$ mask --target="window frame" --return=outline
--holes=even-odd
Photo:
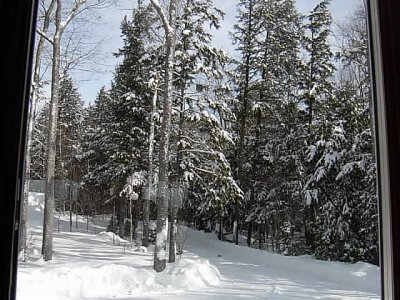
[[[372,90],[374,116],[378,182],[379,209],[380,215],[379,238],[382,287],[382,299],[400,299],[400,148],[400,88],[395,85],[400,82],[400,0],[364,0],[368,13]],[[0,8],[3,36],[3,41],[8,41],[6,46],[2,46],[3,72],[5,79],[1,81],[4,102],[7,101],[7,109],[1,109],[3,126],[5,130],[0,183],[4,201],[0,210],[1,227],[0,234],[3,238],[3,254],[0,258],[2,270],[0,274],[0,294],[4,300],[14,300],[16,296],[16,284],[18,253],[18,226],[20,215],[20,206],[24,176],[23,164],[26,130],[26,122],[29,103],[28,99],[33,58],[33,50],[38,0],[31,1],[2,1]]]
[[[400,53],[400,21],[398,17],[400,13],[400,3],[395,0],[371,0],[365,2],[368,11],[371,75],[375,130],[376,135],[375,139],[378,179],[378,191],[380,224],[379,228],[382,299],[400,299],[400,286],[395,283],[399,283],[400,265],[400,160],[398,156],[400,152],[400,101],[400,90],[396,85],[400,78],[400,59],[395,57]]]

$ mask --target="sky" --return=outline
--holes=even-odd
[[[112,53],[118,52],[118,48],[122,46],[122,41],[120,33],[120,23],[126,14],[129,18],[133,6],[135,6],[136,0],[118,0],[117,5],[100,12],[102,22],[96,28],[96,33],[94,36],[103,38],[104,40],[99,50],[105,55],[101,64],[98,64],[93,72],[85,72],[75,71],[71,74],[77,85],[84,101],[87,104],[94,101],[98,92],[102,86],[109,87],[113,77],[113,72],[118,60]],[[221,29],[214,34],[215,45],[225,51],[231,55],[233,50],[228,34],[232,29],[235,22],[236,6],[237,0],[214,0],[216,6],[224,11],[226,15],[224,19],[221,23]],[[332,0],[330,7],[334,23],[338,23],[343,22],[348,15],[362,0]],[[305,14],[310,11],[320,0],[297,0],[299,12]]]

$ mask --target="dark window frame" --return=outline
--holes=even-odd
[[[382,299],[400,299],[400,154],[400,0],[364,0],[368,7],[373,89],[376,135],[376,145],[378,168],[378,181],[380,216],[380,240],[382,280]],[[3,38],[2,73],[1,87],[3,107],[1,111],[2,115],[3,144],[2,164],[0,170],[0,181],[3,201],[0,211],[0,235],[3,239],[1,260],[0,285],[1,300],[14,300],[16,296],[16,284],[18,249],[18,222],[20,213],[20,202],[24,176],[23,167],[29,90],[31,74],[35,26],[38,1],[9,1],[4,0],[0,4]]]
[[[380,214],[380,258],[382,285],[382,299],[400,299],[400,287],[399,283],[400,275],[400,155],[400,60],[400,2],[396,0],[364,0],[368,7],[371,61],[371,67],[376,135],[376,148],[378,171],[378,190]]]

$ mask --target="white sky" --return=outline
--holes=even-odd
[[[105,9],[102,16],[103,24],[97,27],[98,33],[106,38],[106,42],[101,47],[100,51],[104,52],[108,58],[103,61],[102,65],[97,68],[96,72],[90,73],[73,72],[72,75],[78,86],[80,92],[85,103],[93,102],[95,99],[99,90],[103,85],[108,88],[112,79],[114,70],[117,60],[112,54],[117,51],[122,44],[120,33],[120,23],[125,15],[131,16],[131,8],[137,5],[135,0],[118,0],[117,6]],[[220,30],[214,35],[217,46],[223,49],[229,53],[232,53],[232,48],[228,33],[232,28],[235,21],[236,7],[237,0],[215,0],[217,7],[223,10],[226,14]],[[333,0],[330,6],[334,22],[342,22],[358,3],[362,3],[362,0]],[[298,8],[301,13],[308,13],[320,0],[297,0]]]

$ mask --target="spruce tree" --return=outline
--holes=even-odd
[[[331,32],[332,17],[329,11],[329,0],[323,0],[315,6],[313,10],[308,14],[303,39],[303,46],[307,56],[302,68],[302,103],[305,107],[304,120],[304,135],[306,142],[302,156],[304,163],[304,169],[302,181],[303,191],[305,202],[304,210],[306,243],[312,251],[315,249],[316,219],[319,209],[324,203],[324,197],[318,183],[319,179],[325,171],[324,167],[320,165],[321,152],[324,147],[331,145],[328,141],[330,132],[332,132],[332,127],[328,120],[329,112],[329,102],[333,96],[333,75],[334,71],[333,60],[333,55],[330,44],[329,39]]]
[[[81,177],[81,173],[78,159],[82,153],[81,139],[83,131],[84,107],[83,102],[77,88],[70,77],[66,74],[60,83],[58,130],[58,135],[56,150],[56,177],[63,180],[80,181]]]
[[[337,55],[339,68],[335,97],[330,101],[330,122],[334,127],[329,139],[329,144],[324,146],[324,153],[320,160],[326,162],[320,164],[320,168],[325,167],[325,173],[320,180],[321,189],[328,200],[320,210],[321,215],[318,221],[318,241],[315,255],[319,258],[354,262],[362,260],[378,264],[377,233],[377,226],[376,171],[375,158],[373,148],[373,129],[371,125],[370,88],[368,61],[368,45],[365,12],[363,7],[359,7],[350,17],[347,23],[342,25],[338,33],[343,42],[340,50]]]
[[[177,95],[174,105],[178,113],[172,117],[173,125],[171,151],[176,153],[175,161],[172,165],[172,179],[174,186],[183,188],[183,190],[191,189],[202,190],[205,202],[209,201],[209,207],[223,206],[240,201],[241,196],[233,180],[229,164],[226,160],[224,152],[228,144],[233,142],[229,133],[223,128],[228,123],[233,121],[233,115],[227,104],[230,99],[229,87],[224,83],[228,58],[225,52],[212,46],[212,36],[208,28],[218,29],[220,20],[223,15],[222,11],[214,7],[211,1],[195,1],[187,0],[181,5],[182,13],[177,20],[177,40],[175,58],[175,75],[174,85]],[[178,211],[176,203],[171,203],[171,222],[175,223]],[[174,261],[174,242],[170,241],[170,261]],[[170,238],[175,239],[174,225],[171,225]],[[216,193],[213,197],[207,193],[210,188],[215,189]],[[209,187],[203,186],[206,181]],[[224,192],[228,195],[221,196]]]
[[[255,222],[260,229],[269,227],[264,216],[268,215],[269,220],[280,220],[284,217],[279,215],[281,209],[274,208],[286,195],[281,195],[282,186],[292,177],[291,172],[295,172],[292,152],[283,150],[292,146],[288,135],[296,136],[296,132],[298,118],[291,118],[297,114],[296,100],[299,81],[298,68],[300,64],[299,57],[299,39],[301,35],[300,16],[296,10],[294,1],[253,1],[240,1],[238,20],[233,37],[238,50],[241,54],[241,59],[236,62],[237,67],[234,79],[237,87],[237,101],[235,109],[238,122],[235,128],[237,144],[234,163],[236,170],[236,178],[246,197],[243,215],[248,226],[248,235],[247,242],[249,246]],[[279,236],[281,224],[273,224],[274,230]],[[265,192],[274,190],[271,197]],[[292,156],[285,160],[284,156]]]
[[[148,138],[149,118],[151,107],[152,92],[148,84],[151,73],[157,65],[156,56],[157,49],[150,48],[152,41],[151,29],[155,21],[149,7],[140,4],[133,12],[131,21],[126,16],[120,25],[123,38],[123,46],[116,55],[122,58],[122,62],[116,67],[115,76],[109,92],[111,100],[111,121],[108,125],[108,137],[110,141],[104,148],[109,158],[104,168],[109,176],[110,182],[115,191],[119,224],[119,235],[124,236],[125,198],[119,195],[129,176],[135,172],[147,170],[147,162],[144,154],[148,148]]]

